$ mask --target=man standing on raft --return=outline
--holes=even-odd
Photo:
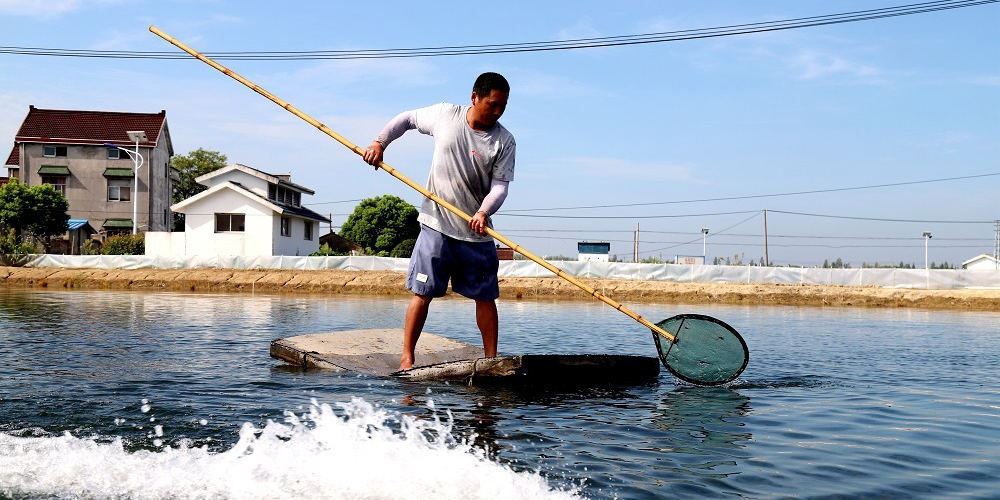
[[[364,161],[376,166],[382,161],[385,147],[412,128],[434,137],[434,149],[427,189],[468,214],[475,213],[468,223],[429,199],[424,199],[418,219],[421,229],[410,260],[406,287],[414,293],[406,311],[400,371],[413,367],[415,347],[425,322],[432,298],[444,296],[450,278],[453,291],[476,301],[476,320],[482,335],[485,357],[496,357],[498,341],[498,315],[495,301],[499,295],[497,273],[498,261],[493,240],[485,231],[491,226],[490,216],[498,210],[507,196],[508,185],[513,179],[515,159],[515,141],[513,135],[498,122],[505,110],[509,95],[509,84],[501,74],[486,72],[477,77],[472,90],[470,107],[444,103],[401,113],[387,123],[383,130],[365,151]]]

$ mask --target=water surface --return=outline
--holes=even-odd
[[[689,311],[716,316],[742,331],[751,349],[750,365],[741,378],[726,388],[700,388],[679,383],[664,371],[656,381],[630,386],[491,388],[406,383],[391,379],[293,370],[268,358],[268,343],[275,338],[333,330],[399,327],[407,300],[379,298],[0,289],[0,497],[272,497],[295,494],[333,498],[427,496],[477,498],[515,497],[670,498],[812,496],[995,497],[1000,488],[1000,313],[899,310],[641,304],[635,309],[654,320]],[[608,353],[656,355],[648,330],[598,302],[502,301],[500,351],[506,353]],[[425,330],[478,344],[472,302],[447,299],[435,301]]]

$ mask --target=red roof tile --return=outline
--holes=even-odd
[[[95,111],[38,109],[30,105],[29,112],[15,138],[16,142],[101,144],[109,142],[119,145],[134,145],[127,135],[127,131],[144,130],[148,140],[140,146],[151,147],[155,146],[165,119],[165,110],[158,113],[138,113]]]
[[[4,166],[19,166],[19,148],[17,143],[15,143],[9,156]]]

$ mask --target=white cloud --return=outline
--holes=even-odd
[[[80,3],[78,0],[0,0],[0,13],[7,15],[42,16],[56,16],[66,12],[72,11],[78,8]]]
[[[388,84],[402,84],[406,86],[428,86],[440,84],[444,80],[438,67],[426,59],[412,59],[348,60],[322,61],[284,76],[273,75],[282,78],[303,81],[323,81],[334,84],[355,83],[361,81],[381,80]]]
[[[121,0],[0,0],[0,14],[7,15],[17,15],[35,17],[54,17],[86,7],[107,5],[121,3]]]
[[[513,94],[535,97],[552,97],[569,98],[580,97],[609,96],[608,91],[587,83],[564,76],[523,69],[512,69],[506,74],[511,81]]]
[[[659,17],[658,17],[656,18],[646,19],[638,24],[638,30],[642,33],[660,33],[676,31],[684,29],[692,29],[692,27],[687,27],[679,25],[675,20]]]
[[[850,80],[857,83],[885,83],[883,72],[876,67],[851,61],[839,56],[814,50],[800,50],[787,61],[797,73],[798,78],[804,80],[813,80],[837,78]]]
[[[138,45],[149,40],[149,35],[145,30],[138,32],[135,30],[124,32],[120,30],[113,30],[101,35],[98,40],[87,47],[90,50],[135,50]]]
[[[987,86],[1000,86],[1000,75],[989,75],[985,76],[975,77],[967,80],[974,85]]]
[[[632,161],[619,158],[597,157],[571,157],[552,161],[552,166],[563,174],[569,174],[582,177],[613,177],[618,180],[668,180],[673,182],[704,183],[704,181],[696,178],[691,167],[683,165],[660,162],[652,162]]]
[[[557,33],[557,40],[568,40],[586,38],[593,38],[605,36],[603,34],[591,25],[589,21],[578,21],[576,24],[562,29]]]

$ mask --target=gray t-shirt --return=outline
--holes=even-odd
[[[487,131],[474,130],[469,125],[466,118],[468,107],[442,103],[412,111],[416,127],[420,132],[434,137],[434,149],[431,167],[426,188],[470,215],[476,212],[489,192],[493,180],[513,181],[515,160],[515,141],[513,135],[499,123]],[[429,199],[424,199],[418,220],[423,224],[455,239],[477,242],[493,240],[490,236],[477,234],[468,227],[468,223]]]

